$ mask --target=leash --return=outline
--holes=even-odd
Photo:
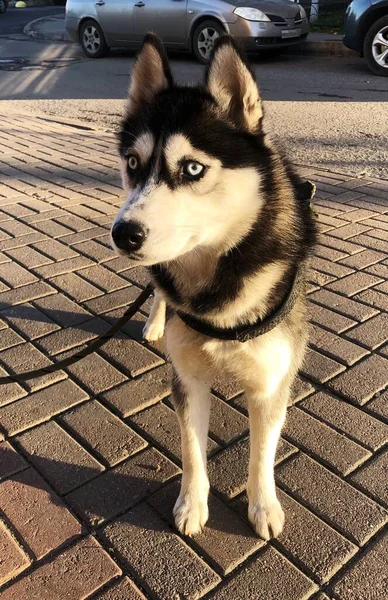
[[[131,304],[121,317],[117,320],[115,324],[104,333],[90,343],[81,350],[54,364],[42,368],[11,375],[0,377],[0,385],[3,385],[28,380],[60,370],[73,364],[84,358],[97,350],[113,337],[127,321],[131,319],[141,307],[153,292],[153,286],[150,282],[146,287]]]

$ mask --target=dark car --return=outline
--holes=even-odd
[[[1,14],[5,13],[8,7],[9,1],[10,0],[0,0],[0,14]]]
[[[367,63],[372,72],[380,76],[388,76],[388,0],[353,0],[346,10],[343,40],[345,46],[360,53],[361,56],[365,57]]]

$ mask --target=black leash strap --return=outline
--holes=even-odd
[[[81,350],[70,356],[54,364],[49,365],[43,368],[33,370],[21,373],[0,377],[0,385],[12,383],[21,381],[25,381],[57,371],[67,367],[75,363],[96,351],[115,335],[127,321],[131,319],[153,292],[153,284],[148,284],[147,286],[131,304],[125,312],[115,323],[112,327]]]
[[[238,326],[234,328],[220,328],[186,313],[179,311],[176,312],[188,327],[208,337],[228,341],[237,341],[243,343],[268,332],[277,326],[290,312],[304,284],[304,266],[297,269],[291,286],[286,296],[273,312],[263,319],[260,319],[253,324]]]

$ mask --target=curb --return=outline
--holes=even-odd
[[[23,32],[26,36],[32,37],[36,39],[45,40],[60,41],[71,42],[67,35],[66,31],[55,33],[54,32],[49,34],[43,32],[37,31],[34,28],[36,24],[42,21],[54,21],[58,19],[54,16],[50,17],[45,16],[34,20],[30,22],[24,27]]]
[[[307,41],[297,46],[293,46],[288,49],[288,54],[302,55],[309,54],[309,55],[345,57],[354,57],[359,55],[356,52],[345,47],[341,40],[335,41],[328,40],[326,41],[319,41],[311,42]]]

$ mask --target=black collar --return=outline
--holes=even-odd
[[[267,316],[262,319],[258,319],[255,323],[248,325],[242,325],[232,328],[222,328],[213,326],[206,321],[183,312],[177,310],[177,313],[187,326],[196,331],[208,337],[228,341],[238,341],[243,343],[268,332],[278,325],[291,311],[302,288],[304,280],[304,268],[302,266],[297,269],[292,283],[281,303]]]

